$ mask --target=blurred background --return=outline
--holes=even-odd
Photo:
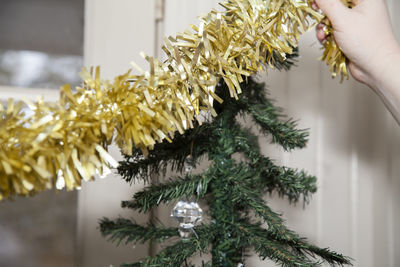
[[[0,0],[0,101],[6,102],[8,98],[16,98],[27,97],[35,100],[37,96],[44,95],[48,101],[56,100],[58,96],[58,89],[62,84],[69,83],[77,86],[80,82],[78,74],[83,64],[84,0]],[[66,267],[75,266],[76,258],[77,226],[77,192],[59,192],[49,191],[32,198],[17,198],[12,201],[7,200],[0,203],[0,266],[19,267],[27,266],[38,267]]]
[[[313,31],[304,35],[301,42],[298,66],[289,72],[270,71],[266,74],[258,75],[269,87],[271,96],[292,117],[299,120],[300,128],[310,128],[310,141],[307,148],[293,153],[284,153],[279,147],[269,144],[269,139],[259,138],[264,153],[276,159],[277,163],[306,170],[318,177],[319,189],[310,204],[304,208],[302,203],[290,206],[287,201],[274,195],[265,198],[277,212],[283,212],[289,227],[321,246],[329,248],[355,258],[354,265],[366,267],[381,266],[400,267],[400,232],[398,228],[400,221],[400,128],[372,91],[351,79],[340,84],[338,79],[332,81],[327,67],[316,59],[322,54]],[[0,0],[0,101],[6,102],[8,98],[20,99],[25,96],[34,100],[40,95],[50,102],[58,99],[58,88],[65,83],[79,85],[78,73],[82,66],[101,66],[103,78],[111,78],[128,70],[132,60],[147,69],[145,62],[139,55],[140,51],[163,58],[160,49],[163,35],[173,35],[187,28],[190,23],[197,24],[196,17],[218,7],[217,0]],[[113,173],[107,178],[84,184],[79,192],[44,192],[33,198],[16,198],[12,201],[7,200],[0,203],[0,266],[15,267],[43,267],[58,266],[91,267],[115,265],[154,254],[158,247],[146,245],[131,247],[122,245],[118,248],[101,237],[97,228],[99,219],[105,216],[113,218],[123,215],[144,223],[149,217],[120,209],[120,201],[128,199],[144,185],[138,182],[130,187]],[[400,32],[400,2],[387,0],[397,36]],[[153,214],[166,224],[176,225],[169,217],[171,207],[162,206]],[[259,261],[257,257],[251,257],[246,266],[276,266],[272,263]],[[119,151],[113,146],[112,153],[119,160]]]

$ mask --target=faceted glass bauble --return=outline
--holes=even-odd
[[[173,210],[172,211],[171,216],[175,218],[180,224],[184,224],[193,225],[202,219],[202,210],[196,202],[188,202],[180,200],[175,206]]]
[[[173,209],[171,213],[171,217],[174,217],[179,223],[179,228],[180,226],[179,233],[182,238],[186,239],[190,237],[193,230],[192,230],[196,223],[198,223],[202,218],[202,210],[196,202],[189,202],[180,200]]]

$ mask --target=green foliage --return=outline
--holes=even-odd
[[[213,231],[211,231],[211,226],[203,226],[196,228],[199,238],[192,238],[189,240],[180,240],[174,244],[165,248],[159,252],[156,256],[147,258],[139,262],[131,264],[122,264],[123,267],[164,267],[171,267],[180,266],[183,264],[187,264],[187,259],[199,251],[205,253],[209,253],[210,240],[213,239],[212,235]]]
[[[141,212],[146,212],[150,211],[153,207],[159,205],[161,202],[166,203],[175,199],[178,199],[186,196],[190,196],[194,195],[200,183],[202,187],[199,197],[204,195],[207,191],[207,187],[210,181],[211,181],[211,177],[206,175],[196,175],[194,176],[188,176],[184,178],[176,178],[176,180],[172,180],[168,183],[162,184],[154,184],[149,186],[142,191],[137,192],[134,196],[133,200],[127,201],[122,201],[122,207],[125,207],[139,210]]]
[[[210,253],[213,259],[202,266],[234,267],[243,260],[249,250],[253,250],[263,259],[268,258],[283,266],[320,266],[324,261],[332,265],[350,264],[350,259],[327,249],[314,246],[286,227],[280,214],[273,211],[262,197],[267,193],[277,192],[291,202],[308,202],[311,194],[316,192],[316,177],[308,174],[304,171],[275,165],[272,160],[261,154],[257,136],[237,121],[238,116],[242,116],[245,120],[249,118],[258,126],[260,133],[271,137],[271,141],[289,151],[296,148],[303,148],[307,142],[308,133],[304,130],[297,130],[295,121],[285,117],[281,109],[274,106],[272,101],[265,96],[265,85],[250,78],[242,84],[243,91],[238,100],[231,99],[227,86],[222,83],[218,85],[216,93],[224,100],[223,104],[214,103],[218,116],[212,120],[176,136],[173,143],[164,142],[156,145],[147,158],[142,156],[140,150],[135,150],[133,156],[125,156],[118,170],[125,180],[132,183],[137,179],[150,180],[152,174],[165,174],[167,167],[179,173],[183,171],[186,157],[191,154],[196,164],[203,158],[207,158],[211,163],[208,169],[200,174],[172,178],[162,183],[153,183],[134,195],[132,199],[122,202],[122,206],[144,212],[149,212],[160,204],[175,201],[181,198],[194,196],[205,201],[209,207],[210,223],[197,226],[194,235],[188,240],[180,240],[177,228],[168,228],[161,225],[150,224],[146,226],[139,225],[132,221],[120,218],[114,221],[102,219],[99,226],[102,234],[117,243],[142,243],[148,241],[156,241],[161,242],[169,239],[176,242],[166,247],[153,257],[148,257],[139,262],[122,266],[189,266],[188,261],[196,253]],[[287,69],[291,64],[293,57],[287,61],[279,63],[277,67]],[[238,161],[236,154],[241,155]]]
[[[153,240],[162,241],[170,237],[179,235],[176,228],[157,228],[154,224],[150,224],[146,226],[142,226],[137,224],[133,221],[126,219],[120,218],[114,221],[112,221],[104,217],[100,222],[100,230],[103,235],[109,236],[109,241],[116,242],[118,246],[122,241],[126,244],[131,243],[145,243],[146,241]]]

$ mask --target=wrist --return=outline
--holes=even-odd
[[[387,46],[376,61],[372,64],[370,72],[371,80],[369,86],[376,91],[388,90],[393,88],[396,84],[400,86],[400,78],[400,47],[398,43],[394,40],[392,44]]]

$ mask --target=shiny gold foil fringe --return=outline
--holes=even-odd
[[[326,40],[323,44],[323,54],[321,59],[326,62],[329,67],[331,73],[333,78],[339,75],[341,76],[341,83],[344,78],[349,79],[349,74],[347,66],[348,60],[339,47],[335,41],[333,34],[334,30],[331,23],[327,17],[326,17],[321,20],[321,23],[325,25],[324,29],[326,36]],[[348,8],[352,8],[354,6],[353,1],[349,0],[341,0]]]
[[[312,9],[310,0],[230,0],[222,3],[223,13],[213,10],[201,19],[200,26],[190,25],[191,29],[172,37],[165,38],[163,49],[169,59],[162,63],[153,57],[143,55],[150,65],[149,71],[145,71],[132,62],[134,68],[141,74],[135,75],[129,72],[115,78],[113,82],[100,79],[99,68],[90,71],[82,70],[83,85],[72,91],[69,85],[62,86],[59,101],[53,104],[40,101],[33,103],[27,100],[20,102],[9,101],[7,107],[0,106],[0,199],[14,195],[31,195],[43,190],[52,188],[72,190],[80,187],[82,179],[86,181],[92,180],[95,174],[105,175],[118,164],[107,151],[107,147],[114,140],[125,154],[131,154],[133,146],[141,148],[144,154],[157,143],[166,139],[171,142],[175,131],[183,132],[192,126],[195,118],[201,124],[199,116],[200,110],[209,110],[214,116],[213,101],[222,101],[213,91],[220,79],[228,85],[231,96],[237,98],[241,91],[240,84],[244,78],[263,70],[267,66],[273,68],[276,59],[283,60],[297,46],[300,35],[312,27],[316,22],[320,22],[323,16]],[[22,108],[25,104],[34,115],[26,115]]]

